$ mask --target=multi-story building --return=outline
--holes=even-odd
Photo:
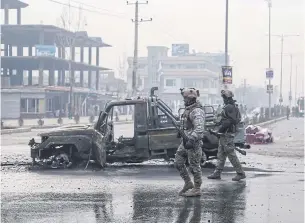
[[[138,58],[138,62],[137,75],[138,81],[137,85],[143,94],[147,93],[152,86],[159,86],[159,96],[175,110],[181,106],[182,100],[180,93],[180,88],[189,87],[194,87],[200,90],[200,96],[199,100],[204,104],[212,104],[219,103],[220,100],[219,95],[219,78],[221,73],[222,57],[224,57],[220,54],[201,53],[199,54],[185,54],[178,56],[168,57],[168,48],[161,46],[148,46],[148,57],[142,57]],[[129,67],[127,73],[128,90],[131,90],[132,71],[133,67],[132,66],[133,58],[129,56],[128,61]]]
[[[26,118],[49,117],[54,116],[56,111],[62,111],[66,116],[70,111],[72,115],[77,113],[83,116],[88,115],[89,108],[98,105],[102,105],[104,101],[113,98],[103,93],[100,89],[101,78],[101,71],[110,70],[100,66],[100,49],[104,47],[110,47],[110,45],[104,43],[100,37],[89,37],[86,31],[77,32],[73,32],[51,25],[21,25],[21,10],[29,5],[18,0],[2,0],[1,7],[4,11],[4,25],[1,26],[1,55],[1,119],[22,117]],[[17,9],[17,24],[9,24],[9,13],[12,9]],[[76,60],[76,54],[79,54],[79,60]],[[85,52],[89,55],[85,58]],[[95,57],[92,56],[94,51]]]

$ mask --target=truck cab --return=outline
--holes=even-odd
[[[95,126],[96,130],[101,133],[104,137],[103,141],[105,146],[108,163],[121,161],[128,162],[143,162],[143,161],[155,158],[166,158],[164,159],[174,158],[175,153],[180,143],[180,139],[177,138],[178,131],[177,129],[180,124],[180,118],[174,115],[173,111],[160,99],[155,94],[156,88],[152,88],[150,96],[145,98],[140,97],[132,99],[128,99],[121,101],[112,101],[108,103],[100,114],[98,121]],[[122,136],[118,138],[114,138],[115,134],[115,127],[120,128],[120,125],[116,124],[114,115],[115,107],[125,106],[134,108],[132,127],[130,127],[130,133],[132,129],[133,135],[128,137]],[[205,106],[205,110],[207,111],[206,117],[209,118],[213,117],[214,109],[210,106]]]

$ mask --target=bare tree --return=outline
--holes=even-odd
[[[63,8],[62,12],[57,22],[59,26],[63,29],[60,33],[57,34],[57,43],[62,50],[64,50],[65,56],[66,59],[68,55],[69,69],[70,92],[69,103],[69,117],[71,118],[73,114],[74,109],[73,94],[73,87],[75,83],[74,77],[72,73],[72,60],[75,58],[72,58],[73,50],[79,37],[77,35],[81,28],[82,30],[86,24],[86,21],[84,17],[83,19],[82,13],[82,9],[81,5],[79,5],[78,10],[78,15],[74,16],[71,11],[71,6],[69,0],[69,5]]]

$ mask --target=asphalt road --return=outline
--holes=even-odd
[[[246,157],[239,157],[245,164],[247,179],[238,183],[230,181],[234,174],[233,170],[229,167],[225,170],[222,180],[209,180],[205,177],[213,170],[209,169],[203,169],[202,197],[198,198],[184,198],[176,195],[182,186],[182,182],[176,170],[171,166],[164,163],[147,163],[134,166],[120,165],[112,165],[101,171],[83,170],[50,170],[30,171],[25,167],[1,167],[1,203],[1,222],[304,222],[304,119],[292,119],[279,122],[271,126],[276,143],[269,145],[253,145]],[[28,155],[29,149],[25,146],[31,133],[8,136],[3,135],[1,144],[3,156],[0,161],[4,161],[4,156],[12,158],[17,155],[23,156]]]

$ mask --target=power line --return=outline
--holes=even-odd
[[[124,19],[128,18],[127,14],[115,14],[113,13],[109,10],[101,8],[96,7],[92,5],[84,3],[80,1],[72,0],[69,1],[80,4],[87,7],[92,8],[99,9],[97,10],[87,9],[86,8],[82,8],[83,11],[87,11],[88,12],[106,16],[110,16],[119,18]],[[162,32],[161,33],[167,36],[176,41],[177,40],[170,32],[166,31],[159,26],[155,28]],[[46,0],[57,4],[58,4],[66,6],[77,9],[79,9],[79,6],[74,6],[70,4],[64,3],[54,0]],[[105,13],[101,12],[102,11],[109,12],[110,13]],[[170,30],[171,29],[167,27],[166,29]],[[97,11],[100,10],[102,10],[101,11]]]
[[[85,6],[92,8],[97,9],[108,12],[112,13],[110,10],[96,7],[97,6],[87,4],[80,1],[72,0],[70,1],[73,2],[84,5]],[[126,14],[118,13],[122,16],[127,17],[127,15]]]
[[[95,13],[100,15],[104,15],[111,16],[119,18],[124,18],[125,20],[126,16],[122,16],[108,13],[104,13],[100,11],[94,10],[83,8],[81,9],[88,12]],[[54,0],[48,0],[48,1],[61,5],[67,6],[72,8],[79,9],[79,6],[74,6],[70,4],[64,3]],[[74,0],[73,2],[75,2]],[[84,3],[83,5],[85,5]]]

